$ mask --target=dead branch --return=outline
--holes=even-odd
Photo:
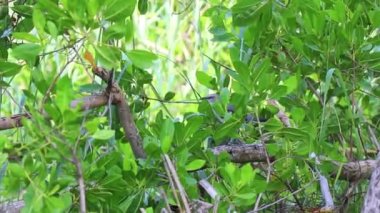
[[[350,162],[339,165],[339,163],[333,162],[331,162],[337,166],[337,167],[342,166],[342,171],[340,175],[339,174],[339,179],[344,180],[348,180],[346,181],[352,182],[364,179],[369,179],[376,166],[376,160],[361,160],[363,161],[358,161]],[[333,176],[337,176],[338,174],[333,172]]]
[[[163,156],[163,160],[167,168],[169,179],[171,176],[174,186],[174,190],[177,190],[180,196],[182,203],[184,206],[184,212],[188,213],[193,212],[190,210],[190,206],[188,202],[188,197],[180,181],[174,165],[171,160],[167,154],[164,154]]]
[[[223,152],[227,152],[231,157],[231,160],[236,163],[260,162],[265,162],[266,160],[265,148],[260,144],[243,144],[239,145],[222,145],[211,149],[212,152],[216,155],[218,155]],[[270,157],[270,161],[274,161],[274,157]]]
[[[21,212],[21,210],[25,205],[24,201],[22,200],[18,200],[16,201],[10,201],[5,203],[1,203],[0,206],[0,212],[5,213],[17,213]]]
[[[0,130],[4,130],[9,129],[20,127],[22,126],[22,122],[20,121],[24,118],[28,119],[32,118],[27,114],[19,114],[9,117],[1,117],[0,120]]]
[[[380,189],[378,185],[379,185],[380,173],[380,155],[376,161],[376,165],[371,177],[368,188],[367,192],[361,212],[366,213],[374,212],[378,212],[380,204]]]
[[[328,182],[327,178],[323,175],[322,175],[318,172],[320,188],[323,198],[325,202],[325,206],[323,208],[324,210],[329,211],[333,211],[335,207],[334,203],[330,190],[328,183]]]
[[[84,97],[85,98],[75,100],[71,102],[70,107],[74,108],[78,107],[82,110],[86,110],[95,108],[106,105],[108,101],[108,96],[104,94],[102,95],[95,95]],[[0,120],[0,131],[15,128],[22,127],[23,125],[21,121],[23,118],[26,119],[30,119],[33,117],[26,113],[22,114],[19,114],[8,117],[1,117]],[[119,101],[115,99],[114,102],[115,102]],[[47,114],[43,112],[46,116],[48,116]]]

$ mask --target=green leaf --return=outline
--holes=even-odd
[[[169,119],[166,119],[162,125],[160,133],[160,136],[161,148],[164,153],[167,153],[170,149],[174,134],[175,127],[173,122]]]
[[[14,29],[14,32],[29,32],[34,28],[32,18],[27,18],[23,19],[18,23]]]
[[[58,82],[56,85],[56,95],[55,100],[58,107],[62,113],[66,111],[66,110],[70,108],[70,104],[72,100],[73,98],[74,100],[74,94],[73,90],[72,81],[68,76],[69,75],[64,75]]]
[[[284,137],[290,139],[288,140],[301,141],[309,141],[310,139],[310,137],[308,133],[302,130],[294,128],[284,128],[279,131],[279,134]]]
[[[46,210],[50,212],[61,211],[62,211],[66,208],[62,199],[57,197],[45,197],[44,200],[45,203],[47,208]]]
[[[271,99],[278,99],[285,96],[287,93],[288,87],[287,87],[283,85],[277,85],[277,86],[273,88],[271,93],[270,96]]]
[[[7,168],[11,176],[15,178],[21,178],[25,177],[24,167],[23,169],[19,164],[13,163],[9,163]]]
[[[127,24],[123,21],[121,22],[113,23],[104,33],[103,39],[104,41],[108,41],[112,39],[120,39],[124,37],[128,32],[128,28]]]
[[[36,56],[40,53],[41,49],[41,46],[37,44],[25,43],[27,44],[22,44],[12,49],[12,54],[15,58],[20,59],[22,59],[29,62],[34,62]]]
[[[164,99],[165,101],[169,101],[174,98],[175,94],[174,92],[169,92],[165,94]]]
[[[270,132],[275,132],[283,128],[283,124],[279,120],[274,118],[270,118],[269,120],[265,122],[264,127],[264,129]]]
[[[205,86],[210,89],[215,90],[217,89],[217,86],[215,78],[213,78],[207,74],[206,73],[206,72],[201,71],[197,71],[196,74],[197,81],[201,84]]]
[[[229,136],[233,135],[236,129],[240,126],[241,122],[242,121],[232,118],[231,119],[227,121],[227,122],[223,124],[218,128],[216,129],[214,138],[217,142],[218,141],[222,139],[228,135]]]
[[[380,27],[380,11],[378,8],[377,10],[369,11],[369,15],[371,22],[374,25],[372,26]]]
[[[128,1],[122,0],[111,0],[109,3],[108,1],[104,10],[104,18],[110,21],[119,21],[123,20],[127,17],[131,16],[134,10],[136,4],[136,0],[126,0]]]
[[[130,144],[126,144],[124,145],[129,145],[125,147],[128,147],[126,152],[128,152],[129,153],[125,154],[123,164],[123,170],[126,171],[131,171],[135,174],[137,174],[138,167],[136,162],[134,158],[131,156],[135,156],[133,154],[132,147],[131,149]]]
[[[97,0],[86,0],[88,1],[84,1],[86,2],[86,6],[88,14],[88,17],[94,17],[99,11],[100,6],[101,2],[100,4],[101,1]]]
[[[5,87],[3,88],[7,87],[10,87],[10,84],[2,80],[0,80],[0,87]],[[1,74],[1,70],[0,72],[0,76],[3,76]]]
[[[267,58],[266,58],[256,66],[253,72],[252,76],[252,80],[253,84],[256,84],[260,79],[261,75],[269,70],[271,64],[269,59]]]
[[[45,16],[43,14],[41,10],[36,7],[33,10],[33,24],[39,33],[43,33],[46,22]]]
[[[127,55],[134,65],[140,68],[145,69],[149,68],[153,65],[154,61],[158,59],[158,58],[154,53],[143,50],[133,50],[128,52],[127,51]]]
[[[292,108],[291,112],[291,116],[294,121],[298,123],[301,123],[305,116],[305,110],[301,108],[297,107],[293,107],[295,108]]]
[[[29,5],[14,5],[11,9],[20,15],[24,17],[32,17],[33,11],[33,7]]]
[[[96,55],[103,66],[108,69],[117,68],[120,63],[121,57],[121,53],[118,48],[113,47],[109,46],[95,46]]]
[[[271,17],[272,3],[273,2],[269,0],[261,1],[243,0],[245,1],[240,1],[232,7],[233,21],[236,27],[237,26],[245,26],[253,24],[257,22],[269,21]]]
[[[47,26],[48,32],[53,38],[57,38],[58,34],[58,30],[56,25],[52,22],[51,21],[47,21]]]
[[[236,194],[235,196],[239,198],[244,200],[251,201],[255,198],[256,194],[254,193],[245,193],[243,194]]]
[[[68,16],[63,9],[59,7],[56,1],[48,0],[39,0],[37,4],[41,11],[44,11],[44,13],[49,15],[51,19],[63,19],[68,18]]]
[[[296,89],[297,89],[299,80],[298,80],[297,76],[290,76],[289,78],[284,81],[284,84],[287,88],[287,94],[291,93],[292,92]]]
[[[226,107],[229,101],[229,98],[230,94],[228,88],[222,88],[220,91],[220,96],[219,94],[220,100],[221,102],[224,107]]]
[[[25,32],[17,32],[13,33],[13,38],[26,41],[33,43],[38,43],[39,41],[39,39],[33,35]]]
[[[206,161],[201,159],[198,159],[194,160],[187,164],[185,168],[186,168],[187,171],[193,171],[197,170],[201,168],[205,165]]]
[[[256,172],[255,172],[250,164],[246,164],[242,167],[241,168],[241,178],[240,183],[241,181],[242,185],[247,185],[251,183],[254,179]]]
[[[335,69],[333,68],[332,68],[327,71],[325,83],[323,87],[322,86],[322,91],[324,94],[324,105],[326,104],[327,98],[327,94],[330,87],[332,77],[334,73]]]
[[[138,5],[138,7],[140,14],[144,15],[147,11],[148,9],[148,0],[139,0]]]
[[[91,136],[95,139],[102,140],[106,140],[110,139],[114,136],[115,132],[114,130],[100,130],[96,131],[94,135]]]
[[[14,63],[8,62],[1,60],[0,61],[0,76],[5,77],[10,77],[15,75],[21,71],[22,66]]]
[[[201,126],[203,122],[203,118],[199,116],[195,117],[193,117],[189,119],[188,120],[184,131],[183,138],[184,139],[186,139],[195,133]]]

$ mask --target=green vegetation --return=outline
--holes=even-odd
[[[245,212],[253,210],[275,212],[283,209],[287,212],[337,209],[352,212],[360,212],[370,173],[360,176],[362,171],[349,170],[345,163],[374,160],[379,149],[380,119],[380,2],[376,0],[243,0],[231,1],[209,0],[170,1],[158,0],[0,0],[0,117],[0,172],[0,204],[4,201],[23,200],[23,212],[159,212],[163,209],[186,212],[204,208],[211,212]],[[325,185],[333,198],[332,205],[321,191]],[[241,148],[235,156],[233,151],[217,152],[221,148]],[[328,186],[322,183],[322,178],[327,178]],[[144,147],[138,155],[139,143]],[[125,112],[129,105],[131,113]]]

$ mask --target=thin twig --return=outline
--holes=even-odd
[[[161,186],[160,188],[160,193],[165,203],[165,207],[168,213],[171,212],[171,211],[168,198],[165,192]]]
[[[172,101],[160,99],[147,97],[143,97],[141,98],[154,101],[158,101],[163,103],[174,104],[198,104],[201,102],[194,100],[188,100],[176,101]]]
[[[67,45],[61,48],[51,51],[40,54],[39,56],[43,56],[41,57],[54,53],[59,52],[63,50],[65,50],[69,48],[73,47],[78,43],[85,39],[85,37],[81,38],[76,41],[72,44]]]
[[[249,213],[255,213],[262,210],[266,209],[287,199],[291,196],[293,196],[293,195],[298,193],[305,189],[309,186],[314,182],[317,180],[315,179],[314,179],[308,183],[301,188],[282,198],[277,200],[276,201],[269,204],[263,206],[253,211],[246,212]]]
[[[75,47],[74,45],[72,48],[80,61],[80,62],[84,69],[86,73],[91,79],[93,82],[94,80],[93,74],[92,76],[91,74],[88,70],[86,66],[86,64],[82,57],[80,55],[78,51]]]
[[[162,106],[167,113],[172,119],[174,118],[170,111],[169,110],[166,106],[164,102],[160,102]],[[152,83],[148,84],[151,86],[153,92],[156,96],[158,99],[162,99],[161,98],[158,92]]]
[[[270,179],[270,175],[272,170],[272,167],[271,160],[266,149],[265,143],[261,141],[262,146],[264,149],[264,150],[266,161],[269,167],[267,171],[266,179],[266,183],[269,183]],[[289,127],[290,125],[289,119],[284,112],[280,109],[279,110],[278,115],[277,115],[284,124],[285,126]],[[262,191],[257,198],[255,204],[254,211],[257,211],[258,207],[259,209],[259,204],[263,193]],[[268,100],[268,102],[278,108],[279,108],[279,105],[277,101],[273,100]],[[258,120],[259,130],[261,137],[263,133],[261,131],[261,124],[260,122],[258,118]],[[260,117],[258,115],[258,112],[256,112],[256,117]]]
[[[170,186],[171,186],[173,195],[180,210],[182,211],[182,206],[177,193],[177,189],[176,189],[172,175],[172,174],[169,169],[169,166],[166,160],[164,159],[166,158],[163,158],[164,166],[166,173],[167,173]]]
[[[66,68],[76,57],[75,55],[74,57],[73,57],[66,62],[66,63],[61,70],[55,77],[50,85],[42,99],[41,106],[40,105],[40,110],[42,110],[43,105],[46,101],[46,100],[51,92],[51,91],[57,82],[59,78],[62,74]]]
[[[86,202],[85,185],[82,171],[81,164],[76,155],[76,153],[73,149],[73,164],[75,165],[77,174],[77,181],[79,186],[80,202],[80,211],[81,213],[85,213],[86,211]]]
[[[168,168],[173,178],[174,183],[176,186],[180,195],[183,205],[184,203],[185,212],[190,213],[190,207],[186,193],[181,183],[180,182],[179,178],[174,166],[169,157],[167,154],[164,154],[163,157],[166,162],[168,166]]]

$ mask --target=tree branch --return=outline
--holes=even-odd
[[[104,94],[100,95],[94,95],[75,100],[71,102],[70,107],[73,108],[80,107],[80,110],[87,110],[95,108],[106,105],[108,101],[108,95]],[[22,127],[23,125],[21,121],[24,117],[26,119],[30,119],[33,117],[26,113],[23,114],[19,114],[13,115],[10,117],[1,117],[0,120],[0,131],[15,128]],[[116,102],[119,101],[115,99],[112,101]],[[43,114],[47,114],[45,113],[43,112]]]
[[[134,154],[136,158],[146,158],[146,154],[143,148],[143,142],[135,123],[128,104],[123,93],[120,88],[117,84],[113,84],[107,92],[111,95],[112,100],[118,100],[113,102],[117,107],[117,112],[126,137],[130,143]],[[98,67],[93,70],[94,74],[101,78],[104,81],[108,83],[111,79],[110,78],[111,76],[109,72],[102,68]]]

